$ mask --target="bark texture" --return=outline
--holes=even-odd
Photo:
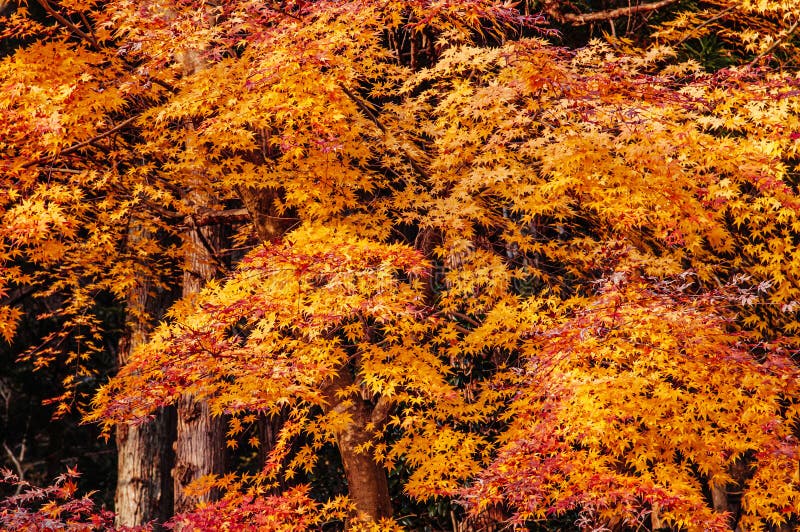
[[[118,526],[140,526],[154,520],[160,522],[167,520],[172,512],[172,488],[169,474],[172,459],[171,444],[173,418],[168,410],[158,412],[152,422],[137,426],[119,425],[116,434],[117,456],[117,482],[115,496],[115,506],[116,522]],[[160,318],[167,303],[164,297],[160,295],[146,271],[142,270],[137,273],[136,283],[128,298],[125,334],[120,342],[117,362],[121,366],[127,363],[132,350],[147,342],[153,324]],[[151,235],[134,220],[129,231],[129,244],[133,246]]]
[[[214,474],[220,475],[224,473],[224,419],[219,416],[211,416],[207,402],[198,400],[189,396],[183,396],[177,405],[177,435],[175,445],[175,464],[173,475],[176,513],[192,510],[200,502],[215,500],[219,494],[213,491],[202,495],[190,495],[186,493],[187,486],[193,481],[205,475]],[[186,224],[193,229],[186,232],[186,244],[183,286],[183,299],[190,299],[200,292],[206,281],[215,276],[219,259],[215,254],[221,238],[219,226],[196,227],[191,219]],[[189,195],[187,199],[197,207],[206,207],[210,204],[207,194],[196,188]]]
[[[709,482],[709,487],[712,497],[712,502],[714,510],[718,512],[724,512],[729,511],[729,505],[726,486]]]
[[[224,450],[223,446],[224,422],[221,417],[211,417],[206,401],[198,401],[186,395],[179,402],[177,408],[177,437],[175,447],[176,460],[173,475],[175,494],[175,513],[190,511],[195,508],[199,502],[205,502],[217,499],[219,494],[214,490],[201,495],[191,495],[186,492],[187,486],[193,481],[205,475],[214,474],[224,474]]]
[[[357,452],[357,449],[371,439],[371,433],[366,429],[371,420],[372,410],[365,401],[357,397],[343,400],[338,398],[338,392],[353,384],[353,380],[348,368],[344,366],[338,374],[324,389],[327,404],[326,412],[332,410],[349,415],[351,422],[336,435],[337,444],[340,452],[347,480],[349,496],[362,518],[373,521],[391,517],[392,510],[386,473],[380,465],[376,463],[370,455],[363,452]]]
[[[258,189],[250,187],[240,187],[237,192],[249,214],[259,239],[264,242],[268,242],[285,234],[293,225],[297,223],[297,219],[290,217],[282,217],[275,211],[274,202],[279,193],[273,189]]]
[[[194,481],[209,474],[224,475],[224,440],[225,430],[223,417],[211,415],[207,402],[190,396],[184,396],[178,401],[175,449],[175,466],[173,470],[174,504],[176,513],[191,511],[198,503],[216,500],[219,494],[214,490],[199,495],[187,493],[187,487]],[[197,221],[203,214],[216,209],[217,204],[204,167],[202,147],[196,143],[195,125],[188,121],[185,125],[186,138],[185,143],[187,159],[195,161],[196,166],[186,174],[186,193],[183,199],[191,208],[194,214],[187,217],[186,224],[187,230],[184,234],[184,259],[183,300],[191,300],[200,292],[207,281],[215,277],[224,266],[217,253],[220,248],[222,231],[219,225],[202,225]],[[175,57],[181,65],[184,76],[190,76],[206,68],[199,50],[188,49]]]
[[[115,506],[116,522],[117,526],[141,526],[151,521],[164,522],[172,515],[172,489],[169,474],[171,463],[170,418],[169,413],[161,411],[157,414],[155,419],[146,425],[138,426],[130,426],[122,425],[118,427],[116,437],[118,454],[117,481],[115,496]]]

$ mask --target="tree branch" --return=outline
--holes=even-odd
[[[26,297],[36,291],[36,287],[32,286],[28,286],[17,291],[17,293],[5,300],[0,302],[0,306],[13,306]]]
[[[676,48],[688,40],[694,37],[697,31],[705,27],[722,18],[729,13],[736,9],[738,6],[735,4],[719,12],[715,15],[697,26],[691,29],[691,33],[688,34],[679,41],[672,46]]]
[[[232,209],[227,210],[202,212],[194,216],[194,223],[196,227],[203,227],[212,225],[240,223],[245,223],[251,220],[250,214],[248,210],[244,208]]]
[[[37,3],[49,14],[72,32],[90,43],[92,47],[99,50],[100,48],[99,44],[95,38],[92,35],[88,34],[79,28],[65,17],[59,13],[51,6],[47,0],[37,0]]]
[[[20,481],[25,481],[25,471],[23,466],[21,462],[24,456],[24,448],[25,450],[24,442],[22,443],[22,447],[19,460],[13,453],[5,441],[4,440],[3,446],[6,453],[17,471],[18,477]],[[22,484],[20,483],[17,487],[16,493],[17,495],[21,492]]]
[[[448,316],[454,319],[458,319],[466,322],[470,324],[475,327],[480,327],[481,323],[474,319],[462,313],[457,312],[453,311],[448,313]]]
[[[378,117],[373,112],[369,105],[346,87],[342,85],[339,86],[347,96],[363,111],[383,134],[388,133],[385,127],[380,121]],[[431,179],[429,175],[414,158],[410,153],[401,146],[400,149],[402,151],[413,170],[426,180],[430,181]]]
[[[346,87],[342,85],[340,86],[343,91],[370,119],[384,135],[387,132],[385,127],[365,102]]]
[[[84,170],[73,169],[66,167],[44,167],[40,169],[48,172],[56,172],[72,174],[80,174],[84,172]]]
[[[22,165],[23,168],[28,168],[51,160],[55,157],[69,154],[121,130],[136,120],[139,116],[133,116],[121,122],[112,128],[89,139],[72,145],[52,156],[41,157],[33,161],[30,161]]]
[[[653,11],[668,6],[677,2],[679,0],[660,0],[652,3],[635,5],[626,7],[585,14],[564,14],[557,11],[555,7],[551,7],[548,11],[550,15],[560,21],[578,25],[588,24],[594,22],[610,20],[625,16],[629,16],[638,13]]]
[[[394,404],[393,400],[387,396],[381,395],[372,410],[370,417],[370,422],[374,425],[376,429],[381,429],[388,418]]]
[[[800,25],[800,19],[798,19],[787,31],[784,35],[774,41],[772,45],[767,49],[754,58],[747,66],[751,68],[762,59],[776,49],[780,45],[784,42],[797,30]]]
[[[457,323],[451,323],[452,327],[457,331],[465,335],[468,335],[472,333],[472,330],[466,328],[462,326]]]

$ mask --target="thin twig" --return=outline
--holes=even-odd
[[[727,14],[734,10],[738,5],[733,5],[721,11],[714,16],[692,29],[692,32],[672,46],[676,48],[694,36],[698,30],[699,30],[724,17]]]
[[[800,25],[800,19],[798,19],[788,30],[781,38],[775,40],[775,41],[768,49],[761,53],[752,60],[746,67],[751,68],[757,63],[766,56],[768,55],[774,50],[781,44],[787,40],[797,29]]]

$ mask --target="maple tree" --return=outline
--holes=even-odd
[[[352,529],[396,527],[386,470],[401,471],[404,494],[421,501],[437,498],[460,500],[473,520],[500,506],[517,525],[574,512],[581,528],[759,529],[796,523],[800,512],[797,429],[798,233],[797,164],[800,100],[794,66],[798,9],[792,2],[711,1],[687,12],[677,10],[641,44],[614,37],[573,50],[552,45],[543,19],[500,1],[344,0],[261,2],[42,2],[45,23],[21,6],[5,18],[4,36],[28,40],[0,62],[0,170],[3,180],[0,297],[25,286],[59,302],[47,316],[59,321],[54,333],[22,355],[39,368],[59,358],[75,369],[65,383],[61,412],[93,377],[89,359],[103,350],[104,322],[96,309],[100,293],[126,304],[129,333],[118,375],[99,390],[85,419],[145,436],[158,409],[197,400],[193,420],[228,425],[228,447],[269,447],[257,472],[224,474],[216,464],[196,464],[175,475],[179,514],[167,526],[305,529],[336,518]],[[348,486],[347,498],[316,502],[297,481],[323,469],[320,452],[332,444],[339,452]],[[721,35],[734,67],[709,73],[680,46],[713,30]],[[544,1],[543,9],[565,24],[608,19],[634,11],[574,14]],[[0,334],[12,339],[19,309],[0,306]],[[278,420],[273,442],[260,441],[251,428],[265,419]],[[168,291],[183,293],[155,329]],[[232,249],[224,249],[219,226],[228,227]]]

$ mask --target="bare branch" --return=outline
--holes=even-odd
[[[25,470],[20,460],[23,460],[25,447],[23,442],[22,447],[20,454],[20,458],[17,458],[4,440],[3,446],[6,453],[16,469],[19,480],[24,481],[25,474]],[[16,493],[18,495],[22,488],[21,482],[18,485]]]
[[[480,327],[482,324],[476,320],[464,314],[454,311],[447,314],[453,319],[457,319],[468,323],[475,327]]]
[[[194,216],[194,223],[196,227],[202,227],[206,226],[232,223],[245,223],[251,221],[250,212],[246,209],[243,208],[239,209],[234,209],[215,211],[202,212]]]
[[[465,335],[468,335],[472,333],[472,330],[466,328],[456,323],[451,323],[451,326],[457,331]]]
[[[85,170],[81,170],[64,167],[44,167],[40,169],[47,172],[56,172],[72,174],[81,174],[85,172]]]
[[[0,306],[12,306],[16,304],[25,298],[29,295],[36,291],[36,286],[28,286],[21,289],[17,290],[15,294],[6,299],[7,300],[0,301]]]
[[[626,7],[585,14],[574,14],[570,13],[566,14],[558,12],[555,7],[551,7],[547,12],[559,21],[579,25],[588,24],[594,22],[610,20],[625,16],[630,16],[637,13],[653,11],[668,6],[677,2],[679,0],[660,0],[655,2],[646,4],[633,5]]]

